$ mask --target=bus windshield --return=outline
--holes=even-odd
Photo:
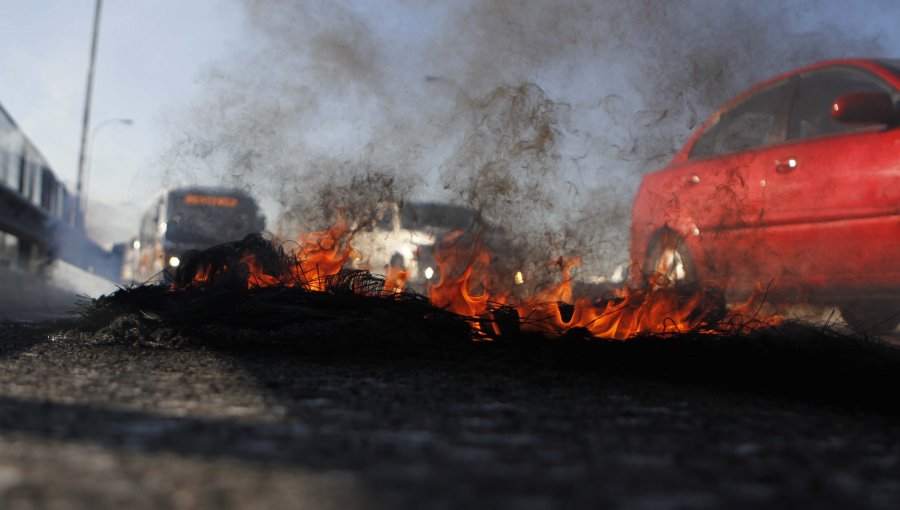
[[[170,193],[167,207],[166,234],[167,240],[175,243],[204,246],[241,239],[248,234],[259,232],[264,228],[256,203],[252,198],[241,194],[180,191]]]

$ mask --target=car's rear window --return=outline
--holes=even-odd
[[[411,229],[432,227],[450,229],[464,229],[473,227],[479,222],[480,218],[476,210],[448,204],[430,203],[405,203],[400,211],[403,228]]]

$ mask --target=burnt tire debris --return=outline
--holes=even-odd
[[[579,327],[563,328],[550,325],[545,316],[521,316],[516,308],[507,304],[489,303],[486,312],[473,316],[462,315],[435,305],[416,292],[394,289],[381,277],[362,270],[343,268],[332,274],[320,274],[317,268],[301,263],[296,256],[259,235],[249,235],[242,240],[218,245],[203,251],[189,251],[176,271],[162,274],[158,282],[121,288],[113,294],[96,299],[82,306],[82,327],[87,331],[98,331],[114,323],[126,323],[154,331],[161,329],[192,330],[209,326],[266,332],[278,331],[290,326],[374,319],[384,322],[388,331],[410,330],[459,342],[486,340],[515,343],[525,337],[593,337],[590,332]],[[753,320],[728,314],[723,295],[716,287],[711,287],[681,297],[694,303],[686,316],[689,322],[697,325],[695,330],[718,333],[745,329]],[[550,310],[557,310],[564,322],[568,322],[574,311],[573,304],[557,301],[548,303]],[[594,299],[598,303],[628,308],[626,300],[612,295]],[[621,313],[622,320],[630,319],[636,308]],[[659,292],[675,293],[675,288]]]
[[[97,343],[128,343],[138,348],[252,350],[270,350],[290,356],[389,357],[392,363],[398,359],[464,359],[483,366],[497,360],[518,362],[524,371],[533,366],[563,370],[591,371],[748,391],[900,416],[900,348],[877,339],[841,333],[823,326],[796,322],[750,329],[729,327],[717,332],[711,323],[702,331],[639,335],[625,341],[596,338],[578,328],[553,337],[523,330],[515,309],[498,306],[490,316],[465,317],[432,305],[426,298],[415,293],[386,290],[383,279],[360,270],[343,270],[325,278],[322,290],[311,290],[301,285],[248,286],[249,275],[238,262],[250,252],[274,274],[291,262],[290,255],[256,235],[244,240],[194,254],[167,284],[149,284],[127,287],[84,304],[80,318],[66,325],[66,338]],[[204,277],[202,284],[195,284],[201,271]],[[728,317],[717,310],[712,317]],[[490,335],[479,332],[494,329]]]

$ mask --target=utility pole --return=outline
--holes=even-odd
[[[93,80],[97,47],[102,0],[96,0],[93,26],[91,50],[89,63],[84,113],[83,118],[81,142],[76,189],[75,206],[72,221],[73,226],[80,229],[84,227],[83,209],[84,211],[83,194],[84,176],[86,165],[87,149],[92,99]]]

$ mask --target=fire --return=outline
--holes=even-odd
[[[213,262],[205,262],[196,267],[184,265],[177,271],[186,273],[190,279],[186,282],[176,274],[174,288],[195,287],[202,286],[224,278],[233,279],[240,275],[248,288],[277,286],[300,287],[310,291],[327,291],[329,278],[338,274],[355,253],[350,243],[351,231],[345,222],[340,222],[327,230],[312,232],[300,236],[289,256],[283,253],[263,261],[256,252],[242,253],[232,253],[225,249],[224,260],[220,258]],[[399,274],[394,280],[399,282],[406,281]],[[220,249],[215,247],[210,250]]]
[[[326,277],[336,275],[356,253],[350,243],[351,229],[342,217],[338,224],[324,231],[307,233],[298,240],[297,263],[292,266],[293,281],[303,282],[308,290],[318,291],[325,290],[324,284]]]
[[[240,263],[247,268],[248,272],[247,284],[248,288],[273,286],[281,284],[289,285],[290,281],[286,282],[276,276],[267,274],[254,254],[249,254],[240,259]]]
[[[468,250],[463,240],[464,232],[458,231],[450,234],[440,243],[435,248],[434,258],[440,270],[441,277],[439,282],[429,290],[429,297],[434,304],[464,316],[478,316],[487,312],[489,296],[483,288],[480,292],[472,283],[478,281],[471,277],[476,270],[482,276],[490,265],[490,254],[481,245],[481,239],[477,238],[475,249]],[[498,300],[504,296],[496,296]]]
[[[688,293],[670,286],[649,285],[646,289],[620,289],[613,298],[596,301],[583,297],[574,300],[570,272],[581,262],[577,259],[558,259],[552,263],[559,267],[562,283],[525,298],[516,298],[508,291],[488,288],[492,283],[502,280],[490,268],[491,257],[479,239],[473,244],[454,243],[460,233],[449,236],[450,242],[436,247],[435,259],[443,276],[441,281],[429,289],[429,299],[434,304],[464,316],[483,317],[499,310],[514,310],[520,321],[520,330],[552,335],[560,335],[573,330],[582,330],[597,338],[625,339],[647,333],[665,334],[692,331],[709,331],[714,324],[721,331],[723,323],[732,329],[744,329],[756,324],[775,324],[780,319],[776,316],[750,322],[743,319],[745,314],[758,313],[763,289],[744,305],[734,308],[729,317],[721,317],[724,307],[720,294],[709,288]],[[486,335],[502,334],[496,323],[481,321],[476,326]],[[514,277],[517,285],[522,277],[520,272]]]
[[[405,284],[409,279],[409,275],[407,271],[399,268],[389,267],[388,272],[385,276],[384,289],[385,291],[396,292],[402,292]]]
[[[667,334],[691,331],[741,331],[759,324],[775,324],[779,319],[776,315],[760,317],[765,294],[763,288],[746,304],[726,311],[721,293],[707,287],[688,293],[670,286],[650,285],[640,289],[618,289],[612,297],[598,300],[573,296],[571,272],[581,262],[577,259],[560,258],[550,263],[558,268],[562,282],[525,297],[519,296],[523,275],[501,275],[491,264],[492,257],[480,237],[461,231],[448,234],[435,246],[433,255],[440,272],[440,281],[427,290],[431,304],[470,319],[480,339],[494,338],[509,332],[509,328],[556,337],[576,329],[598,338],[625,339],[644,334]],[[230,278],[245,283],[248,289],[274,286],[299,287],[311,291],[327,291],[331,283],[357,254],[351,244],[352,232],[344,221],[331,228],[300,236],[290,252],[262,258],[252,250],[228,258],[230,252],[225,251],[225,259],[194,266],[187,282],[175,285],[174,289],[211,284],[221,278]],[[381,295],[403,292],[410,275],[404,269],[390,268],[380,289],[354,289],[363,294],[377,293]]]

